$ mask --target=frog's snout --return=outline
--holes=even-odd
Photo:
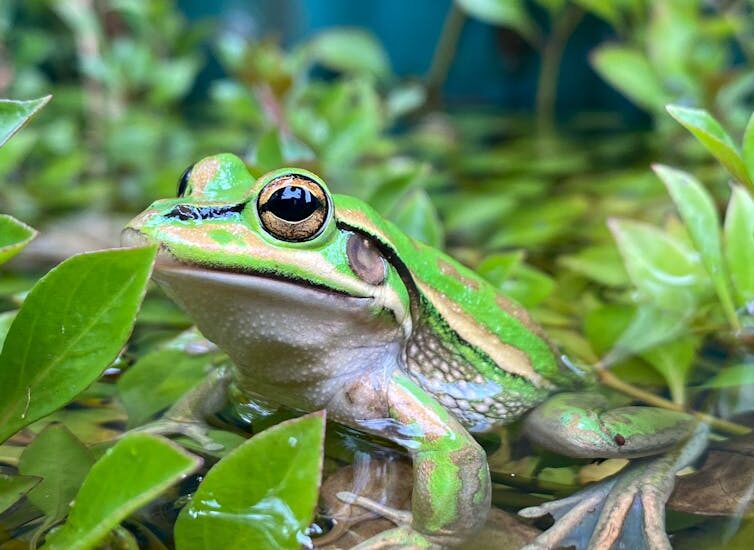
[[[137,247],[149,245],[151,242],[147,236],[138,230],[131,227],[125,227],[121,233],[121,247]]]

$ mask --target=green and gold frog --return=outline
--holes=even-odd
[[[412,459],[414,480],[411,511],[391,509],[358,495],[343,492],[340,497],[392,520],[397,526],[358,545],[358,549],[453,547],[475,534],[483,526],[490,507],[491,482],[485,452],[473,436],[522,419],[524,433],[535,443],[566,456],[592,458],[643,458],[616,475],[565,499],[521,511],[527,517],[553,514],[557,521],[530,546],[534,549],[573,544],[582,547],[670,548],[664,525],[664,504],[674,484],[675,473],[699,455],[706,443],[706,429],[687,414],[648,407],[607,409],[605,399],[597,393],[578,393],[593,384],[593,377],[564,360],[525,311],[482,278],[442,252],[414,240],[359,199],[330,193],[323,179],[304,169],[282,168],[255,179],[239,157],[223,153],[197,161],[180,179],[177,198],[159,200],[128,224],[123,234],[124,245],[159,244],[153,278],[193,319],[203,334],[228,354],[234,366],[218,369],[147,429],[161,433],[184,433],[210,446],[205,420],[229,399],[252,401],[258,398],[300,411],[327,410],[328,419],[401,445]]]

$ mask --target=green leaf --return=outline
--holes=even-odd
[[[717,388],[738,387],[749,384],[754,384],[754,364],[750,363],[748,364],[740,364],[722,369],[709,381],[701,386],[705,388]]]
[[[275,127],[261,136],[258,141],[254,153],[254,159],[253,164],[263,171],[270,171],[283,166],[283,156],[279,132]]]
[[[444,240],[444,234],[443,227],[436,210],[426,191],[422,189],[414,189],[404,196],[404,200],[400,201],[389,217],[405,232],[413,238],[437,248],[442,248]]]
[[[12,476],[0,474],[0,515],[11,506],[17,502],[21,497],[27,493],[36,485],[41,482],[40,478],[23,476]]]
[[[675,105],[667,105],[667,110],[671,115],[697,138],[702,144],[730,173],[736,180],[754,189],[754,184],[750,178],[743,160],[736,146],[731,138],[718,122],[704,109],[687,108]]]
[[[519,266],[523,263],[525,252],[521,250],[502,253],[497,253],[487,256],[476,268],[477,273],[495,285],[500,286],[505,281],[514,275]]]
[[[469,15],[490,24],[514,29],[530,41],[536,42],[538,38],[538,32],[527,12],[523,1],[519,0],[455,0],[458,6]]]
[[[371,34],[360,29],[350,28],[337,28],[324,31],[315,37],[312,42],[310,51],[316,61],[329,69],[350,73],[366,73],[381,77],[388,75],[390,71],[389,61],[386,53],[379,42]]]
[[[0,264],[4,263],[12,258],[22,250],[36,237],[37,233],[34,229],[8,215],[0,214]]]
[[[49,272],[31,290],[18,313],[8,333],[0,357],[0,443],[21,428],[50,413],[71,400],[96,379],[117,355],[130,334],[135,316],[144,294],[156,251],[155,247],[107,250],[73,256]]]
[[[48,103],[52,96],[50,95],[37,99],[25,101],[7,100],[0,100],[0,148],[4,144],[19,130],[43,107]]]
[[[121,376],[117,383],[118,393],[128,413],[130,427],[140,426],[157,413],[172,404],[195,385],[201,382],[206,375],[211,358],[207,355],[190,355],[180,350],[158,350],[142,357]]]
[[[18,311],[14,310],[5,312],[0,313],[0,350],[1,350],[5,339],[12,323]]]
[[[674,339],[686,331],[691,311],[669,311],[656,307],[652,304],[640,304],[627,327],[603,361],[607,365],[611,365],[623,359]]]
[[[50,424],[38,434],[29,446],[25,448],[20,458],[18,467],[20,474],[42,478],[42,482],[29,492],[28,499],[47,516],[37,532],[42,533],[67,515],[69,506],[94,462],[94,457],[86,446],[62,424]]]
[[[727,265],[739,302],[740,307],[754,300],[754,200],[741,186],[733,186],[732,193],[726,215],[724,231],[725,252],[727,261]]]
[[[660,165],[654,165],[653,169],[665,184],[683,220],[696,249],[701,255],[702,261],[711,279],[731,326],[738,328],[739,324],[731,296],[726,267],[723,260],[719,218],[712,198],[703,186],[695,178],[684,172]]]
[[[597,48],[591,55],[591,63],[600,76],[638,105],[648,110],[659,111],[670,100],[661,83],[661,81],[647,58],[642,52],[630,47],[615,45],[605,45]]]
[[[169,487],[197,469],[201,463],[201,459],[188,453],[167,439],[143,433],[133,433],[126,436],[104,454],[91,469],[76,496],[67,521],[64,526],[49,535],[43,548],[50,550],[84,550],[94,548],[124,519],[136,510],[149,502]]]
[[[196,550],[220,548],[274,548],[298,550],[308,538],[305,533],[311,522],[317,502],[323,455],[325,419],[323,411],[284,422],[251,438],[225,457],[210,470],[189,503],[181,512],[175,526],[176,548]]]
[[[742,152],[744,163],[747,169],[749,179],[754,181],[754,111],[750,117],[746,126],[743,138]]]
[[[686,405],[686,387],[693,362],[695,358],[699,343],[698,338],[687,335],[651,348],[642,353],[642,357],[662,375],[667,384],[674,402]]]
[[[585,248],[575,254],[558,257],[558,263],[599,283],[606,286],[619,287],[626,286],[628,282],[628,276],[617,249],[611,245],[602,245]]]
[[[574,0],[574,3],[580,6],[587,11],[603,19],[614,26],[617,26],[619,22],[620,16],[618,4],[612,0]]]
[[[694,311],[696,305],[708,291],[708,277],[701,264],[698,254],[682,241],[651,225],[632,221],[614,219],[609,221],[609,226],[618,245],[629,277],[638,290],[640,300],[663,310],[674,311],[684,316]]]

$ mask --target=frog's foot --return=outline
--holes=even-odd
[[[402,548],[433,549],[441,547],[430,540],[424,535],[411,527],[413,517],[411,512],[395,509],[368,498],[360,496],[348,491],[338,492],[337,497],[342,501],[346,503],[359,506],[373,513],[383,517],[395,523],[398,527],[384,531],[355,546],[351,550],[382,550]]]
[[[531,518],[550,514],[556,519],[555,524],[525,548],[529,550],[539,550],[563,546],[574,546],[578,549],[641,548],[669,550],[671,546],[664,527],[665,513],[665,504],[674,486],[676,472],[694,459],[703,449],[706,442],[707,431],[705,427],[701,427],[679,450],[660,457],[638,461],[619,474],[566,498],[521,510],[520,515]]]
[[[190,420],[174,419],[164,417],[155,421],[134,429],[129,432],[136,432],[149,433],[157,435],[182,435],[194,441],[207,451],[217,451],[223,449],[224,445],[213,440],[209,435],[209,426],[206,422],[199,420]]]

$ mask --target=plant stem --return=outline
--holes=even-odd
[[[668,400],[625,382],[616,377],[613,373],[603,367],[597,366],[596,371],[602,384],[613,389],[651,405],[666,409],[689,413],[713,428],[734,435],[744,435],[752,432],[750,427],[739,424],[718,418],[714,416],[696,411],[687,411],[681,405]]]
[[[536,108],[537,124],[540,135],[550,133],[554,130],[555,106],[558,80],[562,55],[568,40],[584,15],[583,9],[569,3],[561,17],[554,18],[550,35],[546,41],[541,51],[541,61],[536,96]]]
[[[431,65],[425,80],[429,96],[434,99],[439,98],[441,90],[456,54],[457,46],[466,20],[466,16],[453,1],[445,19],[443,27],[434,52]]]

